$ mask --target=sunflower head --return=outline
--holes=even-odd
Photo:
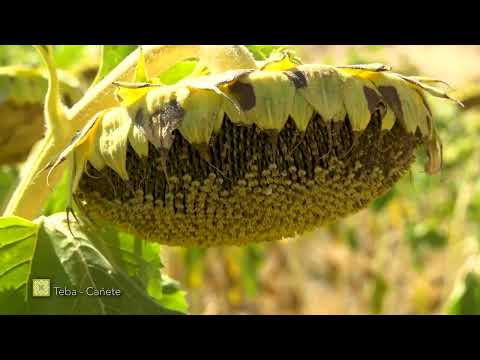
[[[0,68],[0,144],[2,144],[2,151],[0,155],[0,164],[9,164],[19,162],[25,159],[33,145],[41,138],[45,127],[43,107],[44,98],[47,91],[48,82],[46,72],[38,69],[24,66],[6,66]],[[71,105],[81,97],[82,93],[78,82],[66,73],[61,73],[60,82],[63,99],[67,105]]]
[[[447,94],[436,87],[436,80],[403,76],[380,64],[335,67],[315,64],[301,64],[287,52],[247,69],[237,69],[184,80],[174,85],[149,84],[148,79],[132,84],[120,84],[117,96],[120,106],[99,112],[77,135],[52,165],[70,158],[73,171],[71,190],[79,206],[92,220],[107,220],[148,240],[170,245],[215,245],[270,241],[300,234],[353,213],[367,206],[372,200],[388,191],[411,166],[417,146],[424,144],[429,158],[425,168],[431,175],[441,168],[441,144],[436,132],[432,115],[425,98],[426,93],[449,99]]]

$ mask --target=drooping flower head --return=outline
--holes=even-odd
[[[408,77],[392,72],[385,65],[377,64],[338,67],[313,64],[300,64],[287,52],[257,64],[257,68],[232,70],[183,80],[173,85],[150,84],[140,61],[135,84],[118,84],[118,106],[100,112],[85,126],[52,164],[52,168],[68,158],[73,172],[71,188],[79,206],[94,220],[106,220],[149,240],[171,245],[201,245],[242,244],[254,241],[270,241],[300,234],[358,211],[391,188],[410,167],[417,146],[424,144],[429,158],[425,170],[432,174],[440,170],[442,149],[426,99],[426,94],[449,99],[448,95],[437,87],[439,81],[421,77]]]

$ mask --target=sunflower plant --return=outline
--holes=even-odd
[[[426,155],[424,170],[432,176],[442,168],[442,145],[427,98],[431,96],[452,101],[441,81],[426,77],[401,75],[382,63],[337,66],[305,64],[287,47],[171,45],[103,48],[103,63],[92,85],[81,99],[68,109],[61,100],[60,81],[51,46],[35,46],[49,73],[44,103],[45,134],[25,163],[22,176],[0,219],[0,310],[13,299],[20,304],[20,311],[38,313],[53,312],[52,307],[33,298],[30,290],[33,279],[52,276],[60,288],[118,288],[125,294],[120,298],[83,298],[77,301],[56,297],[56,311],[68,313],[130,313],[133,308],[140,313],[186,313],[186,297],[174,281],[160,273],[159,244],[190,247],[197,246],[240,245],[278,240],[308,232],[323,225],[333,223],[364,208],[388,191],[411,168],[417,147],[423,147]],[[64,211],[48,216],[42,212],[53,190],[62,184],[66,201]]]

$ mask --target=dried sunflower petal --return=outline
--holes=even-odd
[[[115,108],[106,112],[99,123],[98,132],[98,145],[99,151],[107,166],[111,167],[124,180],[128,180],[129,177],[126,168],[126,157],[128,137],[132,123],[132,121],[126,109],[122,108]]]

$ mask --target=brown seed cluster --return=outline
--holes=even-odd
[[[33,145],[42,138],[44,131],[44,121],[42,104],[29,104],[17,105],[12,102],[8,101],[0,105],[0,145],[2,149],[0,153],[0,165],[5,164],[12,164],[23,161],[28,155]]]
[[[130,179],[124,182],[110,167],[98,172],[90,164],[79,185],[78,199],[90,218],[106,220],[136,233],[148,240],[170,245],[195,246],[235,245],[276,240],[309,231],[323,224],[335,221],[367,206],[370,201],[388,191],[407,170],[414,159],[414,150],[421,142],[421,135],[408,134],[398,122],[390,131],[382,131],[380,116],[375,113],[367,128],[361,134],[352,131],[348,117],[342,122],[326,123],[317,114],[310,122],[306,132],[299,132],[291,118],[281,131],[264,131],[255,126],[235,125],[225,116],[221,130],[210,143],[199,146],[188,143],[177,130],[165,164],[160,153],[150,144],[148,158],[141,158],[129,147],[127,155],[127,169]]]

